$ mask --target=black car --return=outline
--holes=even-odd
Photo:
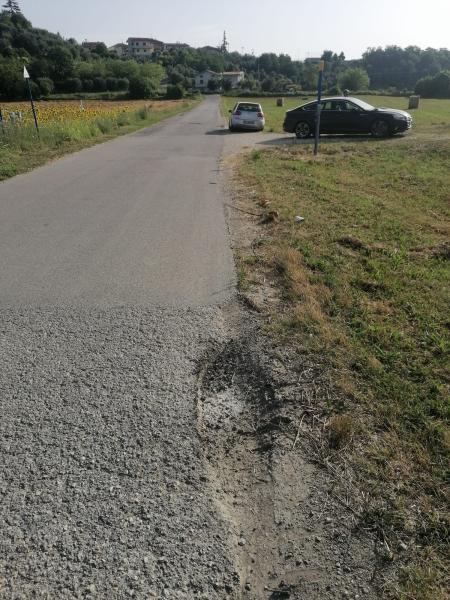
[[[331,134],[371,134],[375,137],[387,137],[410,129],[412,125],[412,118],[410,114],[401,110],[386,108],[376,108],[360,99],[349,97],[334,97],[321,99],[321,110],[320,133]],[[302,139],[314,136],[317,110],[317,100],[287,111],[283,127],[284,131],[295,134],[297,138]]]

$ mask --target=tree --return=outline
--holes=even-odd
[[[232,83],[230,79],[223,79],[222,82],[222,86],[224,91],[230,91],[232,88]]]
[[[129,89],[130,97],[136,99],[149,99],[157,93],[158,88],[153,80],[147,77],[141,77],[137,77],[130,80]]]
[[[435,75],[422,78],[417,82],[415,89],[416,93],[422,96],[430,98],[450,98],[450,71],[441,71]]]
[[[6,2],[3,6],[4,9],[8,12],[12,14],[22,13],[19,5],[17,1],[15,0],[6,0]]]
[[[172,85],[168,85],[167,90],[166,97],[169,99],[175,99],[173,100],[181,99],[184,97],[185,91],[183,87],[179,84],[176,84]]]
[[[356,67],[357,68],[348,69],[342,73],[342,74],[339,78],[339,84],[342,89],[349,89],[355,91],[369,88],[368,87],[370,82],[369,77],[366,71],[362,68]]]
[[[72,75],[74,67],[74,63],[71,52],[64,45],[59,45],[52,48],[48,53],[48,57],[52,65],[52,79],[55,81],[61,81],[68,78]]]
[[[213,91],[212,92],[217,90],[219,86],[219,82],[215,79],[209,79],[208,82],[207,87],[209,91]]]

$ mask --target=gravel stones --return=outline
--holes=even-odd
[[[210,599],[234,598],[237,585],[227,543],[227,532],[205,488],[201,449],[196,430],[196,361],[205,342],[221,335],[219,309],[158,309],[118,308],[99,310],[78,308],[1,310],[0,347],[2,355],[0,445],[1,476],[0,491],[0,570],[4,578],[2,597],[119,598],[125,597],[185,599],[204,596]]]

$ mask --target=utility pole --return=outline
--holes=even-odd
[[[316,123],[315,140],[314,151],[314,155],[318,154],[319,143],[320,131],[321,109],[322,86],[323,80],[323,76],[325,65],[325,61],[321,60],[319,64],[318,94],[317,102]]]
[[[225,62],[225,55],[226,55],[228,51],[229,45],[226,34],[226,31],[224,31],[222,44],[221,45],[220,50],[222,54],[222,66],[221,81],[222,91],[223,89],[224,78]]]

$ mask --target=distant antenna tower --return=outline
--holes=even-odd
[[[220,49],[223,54],[227,53],[229,48],[229,45],[226,34],[226,31],[224,31],[222,45],[221,43]]]

